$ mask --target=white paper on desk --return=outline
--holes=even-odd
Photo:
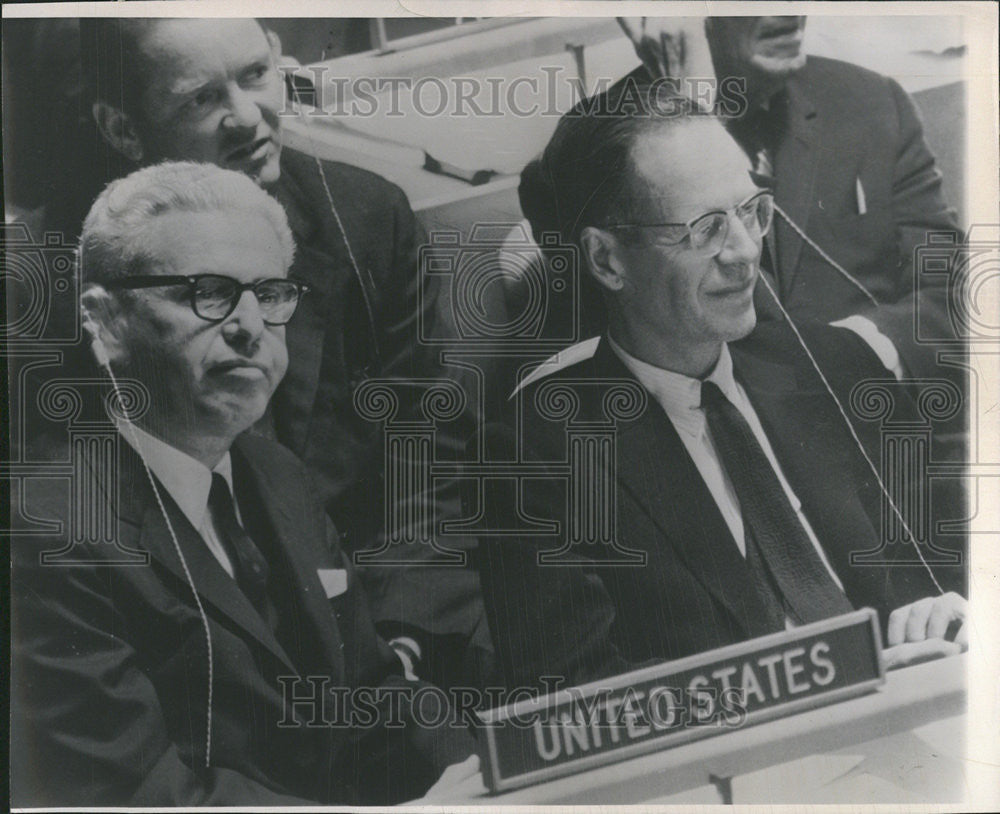
[[[814,755],[732,778],[733,803],[855,804],[860,800],[870,803],[897,804],[928,804],[954,802],[963,798],[965,773],[961,753],[964,736],[964,715],[939,721],[912,731],[906,731],[849,747],[844,752]]]
[[[851,797],[849,792],[839,799],[830,799],[830,784],[847,774],[864,760],[864,755],[843,755],[819,754],[805,757],[757,771],[733,777],[731,785],[734,804],[796,804],[856,801],[862,799],[868,801],[867,797]]]
[[[851,794],[860,783],[866,789],[878,781],[896,789],[896,798],[884,802],[948,803],[963,799],[966,791],[965,777],[966,767],[963,752],[965,737],[965,715],[937,721],[910,731],[904,731],[851,748],[852,751],[862,751],[867,756],[842,782]],[[855,800],[868,798],[854,796]]]
[[[543,58],[537,57],[464,74],[479,90],[461,105],[467,115],[454,115],[457,104],[455,86],[444,83],[447,107],[439,113],[441,90],[437,80],[372,95],[379,100],[372,115],[348,117],[338,121],[338,126],[348,130],[420,149],[439,161],[471,173],[481,170],[518,174],[528,161],[543,149],[558,122],[559,114],[570,109],[577,100],[575,85],[578,74],[572,53],[561,52]],[[497,109],[497,101],[491,97],[498,78],[502,79],[499,108],[503,115],[473,115],[476,108],[486,111]],[[508,107],[508,94],[517,110],[536,110],[535,115],[514,115]],[[629,61],[618,60],[623,64],[615,80],[628,71],[636,62],[633,52]],[[618,51],[631,51],[630,43],[623,37],[612,44]],[[415,101],[412,88],[420,94]]]

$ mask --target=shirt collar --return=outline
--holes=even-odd
[[[134,424],[129,427],[119,422],[119,433],[140,455],[194,528],[200,530],[204,522],[213,473],[222,474],[232,494],[233,488],[231,455],[227,452],[214,469],[210,470],[203,464],[192,457],[150,434]]]
[[[657,367],[634,357],[623,348],[608,334],[609,345],[646,390],[652,394],[668,415],[678,430],[697,436],[705,430],[705,413],[700,409],[702,381],[676,372]],[[719,358],[713,369],[704,380],[714,382],[732,403],[739,404],[740,396],[733,374],[732,358],[727,344],[723,344]]]

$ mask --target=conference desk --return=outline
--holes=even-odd
[[[954,802],[963,800],[967,655],[959,655],[888,672],[884,686],[865,695],[757,725],[726,731],[716,736],[551,781],[475,800],[476,805],[672,803],[895,803]]]

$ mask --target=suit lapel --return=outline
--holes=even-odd
[[[665,544],[670,545],[694,576],[731,615],[749,636],[752,620],[765,618],[765,610],[740,552],[709,490],[674,427],[657,402],[650,397],[643,415],[620,429],[617,440],[619,465],[617,475],[618,485],[633,497],[662,532]],[[598,376],[604,378],[634,378],[603,338],[594,357]]]
[[[806,505],[805,495],[811,495],[817,485],[825,498],[835,493],[841,499],[853,498],[859,475],[850,446],[844,444],[844,428],[830,396],[812,370],[761,358],[749,349],[737,343],[730,345],[734,366],[734,375],[743,387],[759,418],[774,452],[797,496]]]
[[[732,349],[735,373],[751,401],[780,464],[835,571],[840,578],[849,597],[855,605],[870,604],[886,592],[877,586],[887,575],[878,567],[857,568],[849,563],[850,552],[870,550],[878,544],[878,533],[865,510],[860,493],[873,484],[870,473],[861,466],[854,445],[830,396],[813,372],[767,361],[734,345]]]
[[[262,507],[276,537],[272,549],[278,556],[284,556],[291,572],[303,611],[315,630],[328,664],[334,668],[333,676],[343,675],[342,638],[336,625],[330,604],[316,570],[328,563],[320,544],[313,542],[318,531],[308,525],[318,514],[317,509],[307,501],[308,490],[296,489],[297,484],[281,483],[271,469],[245,450],[239,439],[233,449],[235,475],[236,469],[252,480],[255,493],[261,497]]]
[[[157,486],[167,516],[160,509],[138,455],[124,440],[120,440],[122,465],[118,480],[123,487],[119,496],[119,518],[139,526],[139,546],[149,552],[152,559],[173,574],[186,587],[179,592],[183,602],[190,600],[190,585],[192,580],[206,611],[216,611],[255,639],[294,672],[295,668],[267,625],[231,577],[223,569],[203,540],[158,481]]]
[[[780,137],[774,156],[776,185],[775,201],[803,231],[807,232],[813,197],[813,188],[821,150],[821,136],[816,108],[806,94],[802,84],[793,77],[787,85],[785,128]],[[774,227],[777,263],[776,275],[780,283],[782,300],[786,300],[796,274],[803,245],[802,237],[777,213]]]

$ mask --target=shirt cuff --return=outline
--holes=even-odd
[[[415,667],[421,658],[422,652],[418,643],[410,637],[396,637],[389,641],[389,644],[400,659],[404,668],[404,677],[409,680],[417,680],[417,676],[415,672]]]
[[[894,376],[898,382],[903,379],[904,373],[898,351],[892,341],[880,331],[872,321],[866,317],[859,315],[852,316],[829,323],[833,327],[841,327],[852,331],[867,343],[882,363]]]

